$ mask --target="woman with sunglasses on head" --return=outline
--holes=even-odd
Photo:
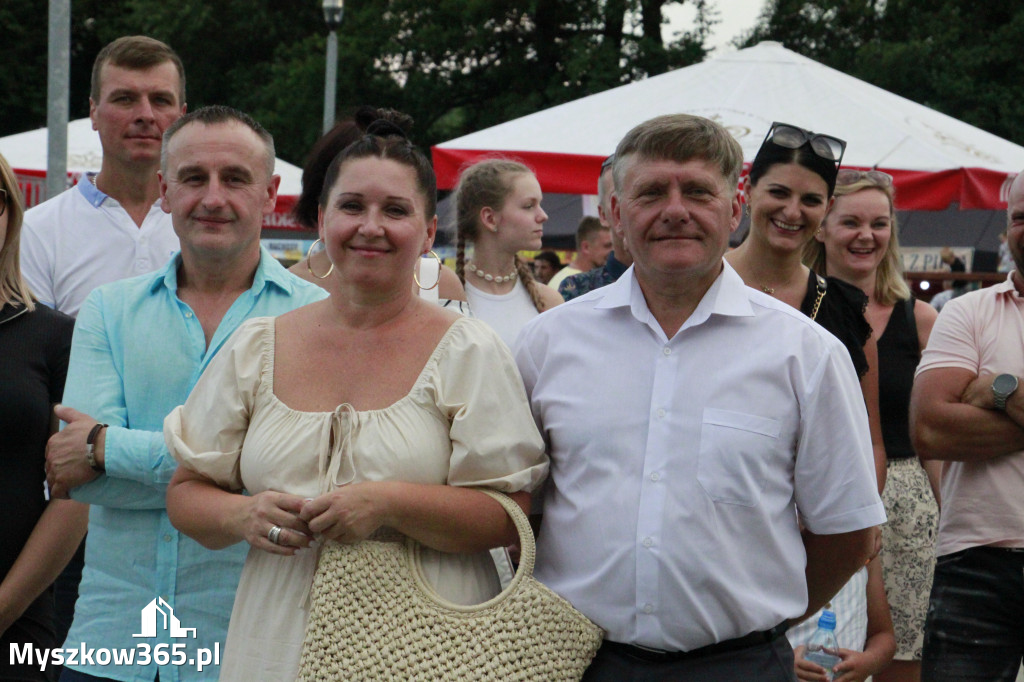
[[[753,162],[744,189],[750,220],[749,232],[744,242],[725,256],[747,285],[786,302],[823,326],[844,344],[861,381],[861,388],[871,428],[874,461],[880,492],[885,481],[885,456],[879,416],[877,355],[865,313],[868,298],[859,289],[836,278],[819,276],[802,262],[805,247],[814,239],[831,204],[846,142],[837,138],[814,133],[790,124],[773,123]],[[837,619],[837,633],[845,659],[839,664],[849,679],[863,679],[891,658],[891,624],[883,598],[880,603],[866,567],[853,576],[833,600]],[[804,644],[814,630],[816,614],[786,633],[794,647]],[[801,680],[826,679],[824,671],[797,656],[797,672]]]
[[[872,430],[876,472],[880,491],[884,483],[885,463],[877,401],[877,367],[875,345],[870,339],[871,329],[864,315],[868,299],[858,288],[837,279],[819,276],[801,262],[805,247],[814,238],[833,200],[836,179],[846,142],[832,136],[817,134],[789,124],[773,123],[751,166],[744,188],[750,223],[748,235],[741,245],[726,255],[726,259],[748,285],[799,309],[833,334],[846,346],[861,382]]]
[[[48,436],[53,432],[52,405],[60,401],[67,370],[74,319],[35,302],[20,272],[19,250],[23,208],[16,179],[5,159],[0,155],[0,387],[0,464],[4,468],[0,481],[0,497],[5,507],[4,522],[0,526],[0,640],[5,658],[13,645],[32,645],[37,652],[62,644],[56,640],[50,585],[63,568],[85,534],[88,515],[87,505],[66,499],[47,501],[45,490],[45,449]],[[0,665],[0,680],[50,680],[52,673],[40,671],[38,666],[16,664],[5,659]]]
[[[894,622],[897,646],[896,659],[888,669],[873,678],[879,682],[903,682],[920,680],[924,625],[932,579],[934,546],[938,522],[938,484],[941,468],[939,461],[921,464],[913,449],[908,424],[910,395],[916,367],[938,313],[930,305],[914,299],[904,279],[896,228],[892,176],[879,171],[840,170],[833,204],[815,240],[808,245],[806,262],[819,274],[833,276],[856,286],[868,296],[867,316],[878,348],[879,392],[883,435],[888,464],[887,483],[882,495],[888,519],[882,531],[882,559],[884,580]]]

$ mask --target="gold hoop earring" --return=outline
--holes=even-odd
[[[327,272],[323,275],[317,274],[313,269],[311,263],[311,257],[315,245],[323,240],[319,238],[311,244],[307,252],[307,267],[311,275],[319,279],[325,279],[333,272],[334,266],[333,261],[331,264]]]
[[[441,275],[441,268],[443,267],[443,263],[438,254],[432,250],[427,252],[438,262],[438,272],[437,279],[433,285],[429,287],[424,287],[418,279],[417,268],[414,268],[414,272],[413,274],[416,285],[423,290],[431,290],[439,286]]]

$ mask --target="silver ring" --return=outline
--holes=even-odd
[[[268,540],[275,545],[280,544],[279,541],[280,536],[284,528],[274,525],[270,530],[267,535]]]

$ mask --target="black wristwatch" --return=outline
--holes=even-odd
[[[1007,399],[1014,394],[1018,388],[1019,383],[1016,375],[1003,373],[997,376],[993,381],[992,386],[995,408],[1005,412]]]

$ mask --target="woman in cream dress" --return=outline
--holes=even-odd
[[[412,294],[414,262],[431,247],[436,225],[434,176],[429,164],[392,122],[380,120],[335,160],[328,172],[321,198],[320,234],[332,266],[329,298],[277,318],[259,318],[244,324],[203,375],[187,402],[168,417],[164,431],[171,451],[181,464],[168,490],[168,510],[176,527],[214,549],[246,540],[251,546],[236,596],[221,671],[221,680],[295,679],[307,615],[307,599],[322,539],[351,543],[395,530],[424,544],[424,568],[439,594],[459,603],[478,603],[496,595],[498,584],[488,549],[517,539],[511,520],[494,500],[466,486],[483,486],[507,492],[523,507],[547,472],[547,461],[513,360],[498,336],[483,323],[440,308]]]

